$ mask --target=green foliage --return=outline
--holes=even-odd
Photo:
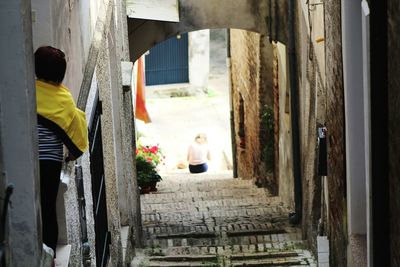
[[[262,157],[266,164],[266,166],[269,171],[273,171],[274,167],[274,133],[274,123],[275,125],[274,117],[274,112],[273,108],[265,104],[262,110],[261,118],[262,128],[265,129],[265,133],[267,137],[266,142],[263,148],[262,153]]]
[[[138,185],[141,186],[147,185],[154,182],[158,182],[162,179],[160,175],[157,173],[155,165],[150,161],[146,159],[141,156],[137,156],[136,159],[137,177],[138,181]]]

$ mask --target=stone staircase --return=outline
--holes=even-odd
[[[158,192],[141,196],[143,231],[145,243],[145,249],[137,251],[137,256],[130,266],[154,267],[160,266],[316,266],[311,255],[305,248],[299,228],[289,225],[288,220],[289,210],[281,203],[279,198],[270,196],[265,189],[254,186],[251,181],[231,178],[231,173],[193,175],[180,173],[176,174],[163,175],[163,180],[158,187]]]

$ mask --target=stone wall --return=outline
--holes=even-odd
[[[247,179],[255,179],[256,182],[269,188],[272,193],[276,192],[276,182],[272,173],[267,173],[266,166],[262,154],[263,146],[266,142],[267,138],[274,138],[274,136],[268,137],[266,133],[266,129],[261,125],[261,117],[263,110],[263,106],[268,104],[273,107],[272,75],[273,51],[272,46],[265,37],[256,33],[240,30],[231,30],[232,90],[234,115],[235,117],[235,136],[237,147],[237,164],[239,177]]]
[[[233,105],[235,120],[235,134],[232,138],[236,138],[237,150],[237,164],[239,177],[247,179],[252,179],[256,178],[257,173],[255,166],[261,165],[261,160],[260,145],[258,140],[260,128],[260,111],[259,90],[260,68],[260,35],[255,33],[239,30],[231,30],[231,35],[232,89]]]
[[[329,72],[327,72],[326,81],[328,143],[328,168],[329,174],[327,180],[328,181],[329,195],[328,231],[330,242],[331,255],[330,264],[333,266],[347,266],[347,255],[346,257],[347,237],[346,182],[345,165],[345,151],[344,120],[344,98],[342,64],[341,23],[341,9],[340,2],[335,2],[329,1],[325,3],[325,34],[326,56],[326,66],[329,66]]]
[[[400,49],[400,31],[400,19],[398,15],[398,3],[393,0],[388,0],[388,72],[389,108],[389,167],[390,209],[391,215],[390,219],[391,251],[391,266],[400,266],[400,227],[399,223],[400,205],[400,201],[399,197],[400,193],[400,183],[398,178],[400,175],[400,167],[397,160],[400,158],[400,115],[398,111],[398,108],[400,104],[400,96],[399,92],[400,84],[400,57],[399,53]]]

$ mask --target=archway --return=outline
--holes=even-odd
[[[155,45],[171,37],[182,33],[204,29],[231,28],[247,30],[263,34],[276,41],[286,44],[288,39],[287,32],[287,1],[251,0],[244,1],[226,0],[215,1],[211,0],[198,1],[193,0],[180,1],[179,12],[180,18],[180,22],[170,22],[140,19],[131,18],[128,13],[128,32],[130,57],[133,62],[142,54]]]
[[[293,166],[295,203],[295,212],[292,217],[294,223],[299,223],[302,211],[302,194],[299,146],[298,101],[297,78],[294,26],[294,3],[290,1],[273,1],[263,0],[259,1],[251,0],[245,1],[223,0],[217,2],[210,0],[203,1],[185,0],[181,0],[179,8],[180,22],[170,22],[140,19],[136,19],[128,15],[128,32],[130,56],[132,61],[136,60],[142,54],[155,45],[171,37],[187,32],[204,29],[225,28],[232,28],[250,31],[258,33],[272,41],[279,42],[283,44],[289,44],[287,52],[289,67],[288,69],[290,82],[290,89],[292,98],[290,102],[291,108],[294,112],[290,114],[292,127],[293,156],[294,160]]]

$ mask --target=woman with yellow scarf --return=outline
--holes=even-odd
[[[35,53],[36,92],[37,106],[39,155],[40,167],[40,183],[41,195],[42,227],[43,241],[48,247],[52,248],[55,255],[58,235],[58,229],[56,213],[56,202],[63,159],[63,143],[69,151],[69,158],[75,159],[82,155],[88,148],[88,135],[87,124],[84,112],[76,108],[74,100],[70,92],[62,83],[65,75],[66,65],[65,54],[59,49],[49,46],[44,46],[37,49]]]

